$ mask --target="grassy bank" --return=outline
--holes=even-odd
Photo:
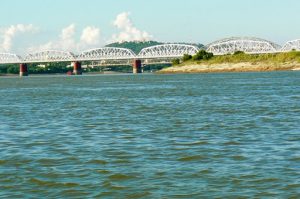
[[[236,52],[235,54],[231,55],[214,56],[201,58],[197,60],[197,57],[193,57],[185,55],[182,62],[178,64],[178,60],[174,60],[173,66],[162,70],[161,69],[160,73],[190,73],[213,72],[236,72],[259,71],[265,71],[288,70],[296,70],[300,68],[300,52],[293,51],[293,52],[280,53],[272,54],[261,54],[257,55],[251,54],[246,54],[242,52]]]

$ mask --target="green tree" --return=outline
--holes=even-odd
[[[204,60],[208,60],[212,58],[213,57],[213,53],[206,52],[205,50],[200,50],[197,54],[193,56],[193,60],[197,61]]]
[[[7,66],[1,65],[0,68],[0,73],[4,73],[3,74],[7,73]]]
[[[188,54],[184,54],[182,59],[184,62],[192,59],[192,56]]]
[[[180,59],[176,59],[172,60],[172,65],[179,65],[180,63]]]
[[[19,67],[12,65],[7,68],[7,73],[12,74],[18,74],[19,72]]]
[[[242,55],[246,53],[243,51],[236,51],[235,50],[234,55],[241,55],[242,53]]]

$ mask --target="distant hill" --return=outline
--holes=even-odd
[[[142,42],[135,41],[131,42],[125,42],[117,43],[113,43],[106,45],[106,47],[110,47],[125,48],[130,49],[135,53],[137,54],[144,48],[153,46],[163,44],[163,43],[155,41],[148,41]]]
[[[124,48],[131,49],[134,53],[138,54],[143,48],[151,47],[152,46],[164,44],[163,42],[151,41],[140,42],[136,41],[132,41],[132,42],[111,43],[111,44],[106,45],[106,47],[111,47]],[[203,44],[199,44],[189,43],[178,42],[178,44],[185,44],[192,45],[196,46],[200,48],[203,48],[204,46]]]

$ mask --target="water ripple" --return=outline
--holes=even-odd
[[[298,198],[300,193],[300,138],[299,134],[300,108],[300,72],[277,72],[275,73],[242,73],[182,75],[121,75],[66,77],[61,76],[18,78],[0,78],[0,198],[221,198]]]

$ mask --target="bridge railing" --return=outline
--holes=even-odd
[[[61,62],[76,61],[76,56],[72,53],[67,51],[49,50],[45,50],[47,51],[42,51],[33,53],[26,55],[24,59],[23,60],[24,63],[31,63],[48,62]]]
[[[105,60],[122,59],[126,60],[129,59],[133,59],[137,57],[135,53],[132,50],[124,48],[104,47],[105,48],[100,48],[92,49],[82,52],[81,54],[77,56],[77,60],[80,61],[89,61],[98,60],[96,61]]]
[[[21,63],[22,59],[21,57],[15,54],[7,53],[0,53],[0,64],[8,64]]]
[[[200,49],[197,47],[192,45],[178,44],[164,44],[162,45],[158,45],[149,47],[142,49],[140,53],[138,55],[139,58],[174,58],[181,57],[185,54],[195,55]]]

